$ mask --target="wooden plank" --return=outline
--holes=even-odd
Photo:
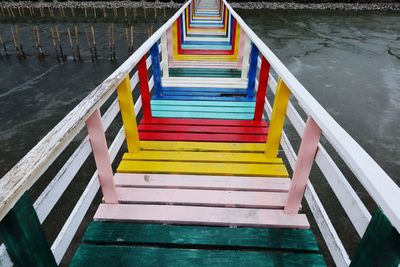
[[[237,251],[211,250],[186,249],[147,247],[107,246],[101,246],[83,244],[78,249],[70,265],[72,267],[89,266],[93,265],[110,267],[117,266],[160,266],[160,262],[164,266],[174,266],[178,267],[197,266],[214,266],[218,267],[229,266],[247,266],[250,262],[252,267],[273,267],[277,262],[284,266],[294,266],[298,265],[307,266],[326,266],[322,255],[318,254],[285,253],[273,252]]]
[[[291,186],[289,192],[289,197],[284,209],[285,213],[298,213],[306,186],[307,184],[318,146],[321,134],[321,130],[311,117],[309,117],[306,124],[302,138],[295,167],[293,173],[292,181]]]
[[[161,45],[162,63],[163,78],[168,78],[169,76],[168,55],[167,46],[167,39],[166,32],[164,32],[161,37]]]
[[[377,208],[368,226],[366,231],[359,244],[350,265],[351,267],[366,266],[400,266],[400,234],[392,225],[380,208]]]
[[[140,204],[159,204],[197,206],[228,207],[257,208],[263,208],[282,209],[287,201],[287,192],[263,192],[241,191],[214,190],[194,189],[182,189],[150,188],[140,188],[118,187],[117,191],[119,203]]]
[[[187,86],[189,87],[164,87],[163,89],[165,92],[172,93],[182,92],[187,93],[219,93],[222,95],[243,95],[247,92],[244,88],[221,88],[203,87],[205,88],[199,87],[191,87]],[[250,104],[256,104],[250,102]],[[237,103],[242,103],[238,101]],[[249,102],[244,102],[247,103]]]
[[[192,112],[204,112],[204,111],[208,113],[252,113],[254,112],[254,108],[250,107],[223,107],[225,106],[219,107],[215,106],[205,107],[207,108],[200,106],[171,106],[152,104],[152,110],[155,111],[171,111]]]
[[[190,118],[213,119],[228,119],[233,120],[231,119],[246,120],[252,120],[254,115],[252,114],[254,113],[235,113],[225,112],[227,113],[221,112],[217,113],[211,112],[194,112],[166,111],[161,111],[157,110],[153,111],[153,117],[166,118]],[[196,97],[189,97],[189,99],[193,99]]]
[[[288,177],[288,173],[284,165],[285,164],[271,164],[237,163],[209,163],[195,162],[197,163],[189,162],[172,162],[150,161],[144,161],[122,160],[116,172],[127,173],[163,173],[186,174],[204,174],[213,175],[254,176],[277,177]]]
[[[101,119],[100,111],[98,109],[89,117],[86,123],[89,137],[95,161],[99,179],[101,186],[102,192],[106,203],[118,203],[113,176],[110,157],[108,150],[104,129]]]
[[[142,151],[139,153],[125,153],[122,160],[155,160],[172,161],[209,162],[239,162],[246,163],[244,162],[253,163],[270,163],[279,164],[283,163],[282,159],[278,158],[266,158],[264,153],[243,153],[221,152],[199,152],[177,151]]]
[[[117,87],[118,99],[120,110],[125,132],[126,138],[127,147],[129,152],[138,152],[140,148],[138,132],[134,107],[132,94],[132,90],[130,84],[130,79],[128,74],[121,84]]]
[[[15,205],[0,222],[0,235],[7,249],[9,255],[14,264],[18,266],[57,266],[54,258],[36,213],[33,207],[27,192],[25,192]]]
[[[175,125],[193,125],[226,126],[249,127],[266,127],[269,125],[264,121],[242,120],[218,120],[196,119],[181,119],[167,118],[169,119],[163,118],[153,118],[149,119],[143,118],[140,122],[141,125],[146,124],[151,124],[166,125],[170,124]]]
[[[140,131],[139,136],[140,140],[167,141],[188,141],[211,142],[236,142],[265,143],[266,139],[266,135],[237,134],[223,134],[217,133],[213,134],[201,133],[188,133],[166,132],[144,132]]]
[[[226,126],[214,126],[192,125],[167,125],[147,124],[143,124],[139,126],[139,131],[160,132],[185,132],[190,133],[188,132],[195,133],[217,133],[244,134],[261,135],[265,135],[269,132],[267,127],[248,127]]]
[[[155,99],[150,101],[152,104],[161,105],[185,106],[205,106],[236,107],[250,107],[254,108],[256,103],[252,102],[243,102],[239,101],[235,102],[219,101],[190,101],[168,100],[157,100]],[[215,88],[193,88],[196,90],[215,90]],[[168,88],[164,88],[164,90],[168,90]],[[237,122],[236,119],[235,122]]]
[[[171,68],[170,67],[169,72],[170,77],[211,77],[232,78],[240,78],[241,74],[242,73],[238,70],[232,69],[222,69],[202,68]]]
[[[200,246],[205,246],[209,249],[214,248],[234,249],[238,250],[245,249],[250,249],[265,250],[272,249],[305,251],[318,252],[319,248],[316,240],[311,230],[263,228],[254,228],[244,227],[240,228],[220,227],[194,226],[179,226],[171,225],[149,224],[116,223],[104,222],[91,222],[84,235],[83,240],[86,243],[123,245],[132,244],[148,244],[173,247],[175,245],[179,245],[194,249]]]
[[[153,205],[121,204],[117,205],[109,204],[100,204],[100,205],[94,216],[94,220],[125,221],[156,222],[180,224],[213,225],[263,227],[297,228],[300,229],[309,229],[310,226],[306,217],[304,214],[284,214],[282,210],[268,209],[225,208],[215,207],[176,206],[162,205]]]
[[[265,153],[266,153],[267,157],[275,157],[278,155],[279,145],[283,129],[285,117],[286,117],[286,111],[289,99],[290,93],[289,89],[281,79],[278,82],[272,112],[270,124],[270,128],[269,135],[267,141]]]
[[[256,105],[254,115],[254,120],[261,120],[264,108],[265,102],[266,93],[269,75],[270,66],[267,60],[263,57],[262,58],[261,68],[260,70],[258,87],[257,92]]]
[[[290,184],[290,178],[277,178],[269,177],[265,179],[260,179],[260,177],[216,176],[194,175],[179,175],[157,174],[138,174],[132,173],[128,174],[124,173],[116,173],[114,177],[115,181],[117,187],[157,188],[172,188],[195,189],[222,190],[252,191],[269,192],[288,192]]]
[[[149,118],[153,117],[152,116],[150,101],[149,83],[148,80],[148,73],[146,65],[146,56],[144,55],[140,60],[137,65],[138,69],[139,79],[139,84],[140,92],[142,99],[142,108],[144,117]]]
[[[169,151],[219,151],[242,152],[263,152],[265,148],[265,144],[255,143],[235,143],[213,142],[212,146],[207,142],[171,142],[149,141],[142,141],[140,142],[142,150],[155,150],[160,151],[164,150]]]

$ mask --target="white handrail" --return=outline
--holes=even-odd
[[[222,0],[228,9],[248,36],[257,47],[262,55],[267,59],[271,66],[279,76],[285,83],[308,115],[312,117],[322,130],[323,134],[330,143],[345,162],[371,196],[389,219],[394,227],[400,232],[400,189],[386,173],[351,136],[342,128],[290,72],[276,56],[254,32],[249,27],[232,8],[226,0]]]
[[[3,177],[0,181],[0,219],[1,221],[4,217],[15,204],[26,190],[28,190],[47,169],[81,130],[83,128],[88,117],[104,103],[111,95],[117,86],[134,67],[141,58],[145,55],[152,45],[160,39],[162,35],[175,21],[182,13],[192,0],[189,0],[161,27],[148,39],[115,71],[102,83],[85,98],[68,114],[29,152],[7,173]]]

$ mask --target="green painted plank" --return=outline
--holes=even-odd
[[[202,246],[215,247],[228,247],[266,249],[283,249],[319,252],[319,248],[316,240],[311,230],[284,229],[268,228],[250,228],[246,227],[240,228],[219,227],[197,226],[184,226],[153,224],[114,223],[108,222],[92,222],[88,227],[83,238],[84,242],[89,243],[103,243],[120,245],[129,244],[142,244],[173,245],[184,245],[185,248]]]
[[[358,246],[355,254],[351,262],[350,266],[354,267],[363,266],[391,266],[396,267],[400,265],[400,235],[396,229],[395,229],[379,207],[375,212],[367,228],[365,233]]]
[[[11,259],[16,266],[35,266],[44,267],[57,266],[49,245],[43,231],[35,210],[26,191],[14,206],[3,219],[0,223],[0,236],[6,247]]]
[[[206,118],[213,119],[227,119],[248,120],[252,120],[254,116],[254,113],[226,113],[204,112],[192,112],[170,111],[162,111],[152,110],[152,114],[154,117],[165,118],[201,118],[208,119]]]
[[[318,254],[302,254],[290,253],[268,252],[216,250],[183,249],[169,248],[145,247],[113,246],[109,245],[103,246],[84,244],[79,247],[70,264],[71,267],[80,266],[104,266],[108,267],[119,266],[172,266],[176,267],[201,266],[219,266],[223,267],[240,266],[264,267],[273,266],[326,266],[322,255]]]
[[[252,107],[228,107],[220,106],[222,107],[212,106],[207,107],[199,106],[169,106],[153,104],[151,105],[152,111],[170,111],[191,112],[200,112],[205,111],[209,112],[226,113],[254,113],[254,108]]]
[[[177,106],[207,106],[228,107],[244,107],[255,108],[255,102],[237,102],[217,101],[191,101],[171,100],[152,100],[151,103],[156,105]]]

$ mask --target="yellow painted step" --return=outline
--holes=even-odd
[[[281,158],[271,158],[267,159],[264,153],[243,153],[221,152],[202,152],[180,151],[143,151],[136,153],[125,153],[122,160],[133,160],[168,161],[174,161],[205,162],[234,162],[251,163],[282,164],[283,162]]]
[[[265,143],[235,143],[213,142],[186,142],[154,141],[140,141],[141,149],[144,150],[153,150],[176,151],[213,151],[236,152],[255,152],[264,153],[265,149]]]
[[[224,163],[202,162],[175,162],[153,161],[140,161],[122,160],[116,172],[127,173],[161,173],[184,174],[200,174],[213,175],[254,176],[284,177],[288,177],[288,173],[284,164],[265,164],[243,163]]]

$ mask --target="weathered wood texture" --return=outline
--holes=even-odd
[[[161,246],[168,246],[168,244],[182,245],[188,248],[197,248],[201,246],[206,246],[209,248],[217,248],[256,249],[264,250],[273,249],[305,251],[317,252],[319,249],[317,242],[311,230],[287,229],[265,228],[251,228],[245,227],[239,228],[219,227],[197,226],[179,226],[173,225],[151,224],[116,223],[106,222],[92,222],[88,227],[83,238],[83,242],[87,243],[102,244],[129,245],[134,243],[139,244],[151,244]]]
[[[375,266],[396,267],[400,265],[400,234],[392,225],[379,207],[375,212],[365,233],[359,244],[356,252],[351,262],[350,266],[353,267]]]
[[[57,266],[47,240],[41,227],[39,220],[30,200],[27,192],[25,192],[16,204],[3,219],[0,223],[0,235],[14,264],[17,266],[29,266],[50,267]]]

